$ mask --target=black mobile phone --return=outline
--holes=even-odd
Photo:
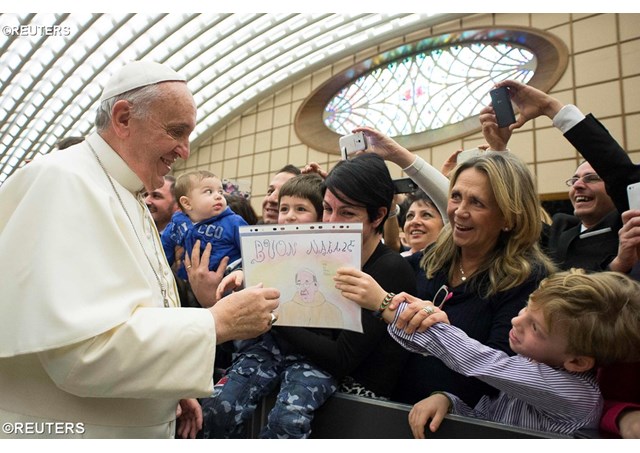
[[[411,193],[417,190],[419,188],[411,178],[402,178],[393,180],[394,185],[396,194],[405,193]]]
[[[515,116],[509,93],[508,88],[505,86],[490,91],[491,101],[492,99],[492,105],[496,115],[498,126],[500,128],[508,127],[511,124],[516,122]]]

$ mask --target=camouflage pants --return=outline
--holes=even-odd
[[[260,433],[259,438],[308,438],[311,432],[311,423],[315,411],[336,391],[337,383],[334,378],[298,354],[283,355],[271,334],[267,333],[257,342],[242,349],[236,356],[231,366],[225,375],[214,387],[212,396],[201,400],[204,420],[203,438],[241,438],[246,437],[245,427],[262,398],[270,394],[279,387],[275,405],[269,414],[267,423]]]

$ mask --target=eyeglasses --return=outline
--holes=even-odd
[[[575,176],[566,180],[565,183],[568,187],[571,187],[579,180],[586,184],[589,184],[601,182],[602,180],[598,175],[594,173],[590,173],[580,177]]]
[[[452,296],[453,298],[453,292],[449,291],[447,286],[446,285],[442,285],[438,290],[434,296],[432,301],[435,306],[440,309],[442,309],[446,301],[448,301]],[[443,295],[442,299],[438,304],[438,297],[442,291]]]

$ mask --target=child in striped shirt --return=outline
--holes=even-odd
[[[390,334],[408,350],[437,357],[452,369],[466,376],[473,376],[501,390],[497,397],[484,396],[473,409],[454,395],[447,393],[436,393],[414,405],[408,418],[415,438],[424,438],[426,422],[430,419],[429,429],[435,433],[447,412],[484,419],[534,430],[568,434],[582,428],[597,428],[602,410],[602,399],[596,379],[595,367],[612,363],[638,360],[640,352],[640,284],[620,273],[608,272],[586,274],[581,270],[572,269],[549,277],[531,294],[528,304],[513,320],[509,338],[510,346],[517,355],[511,357],[502,351],[492,349],[468,337],[464,332],[448,324],[442,314],[433,318],[446,322],[427,321],[431,313],[444,313],[429,304],[407,295],[397,295],[409,301],[400,304],[389,329]],[[390,320],[391,313],[385,313],[385,319]]]

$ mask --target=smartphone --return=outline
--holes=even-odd
[[[363,151],[367,149],[367,144],[365,136],[363,132],[359,132],[357,133],[340,137],[339,141],[339,145],[341,154],[343,160],[348,160],[349,156],[359,151]]]
[[[457,163],[459,164],[473,157],[480,156],[483,152],[484,151],[478,148],[472,148],[474,149],[464,150],[458,154],[457,159]]]
[[[640,209],[640,182],[632,184],[627,186],[627,191],[629,206],[630,209]]]
[[[491,101],[492,99],[492,105],[496,115],[498,126],[500,128],[508,127],[511,124],[516,122],[515,116],[508,89],[505,85],[504,87],[497,88],[490,91]]]
[[[411,178],[402,178],[393,180],[394,185],[396,194],[407,193],[412,193],[418,189],[418,187],[415,183]]]

